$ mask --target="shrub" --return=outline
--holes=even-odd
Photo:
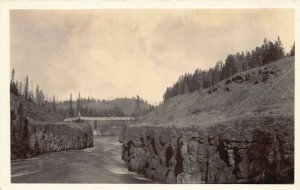
[[[227,87],[223,89],[226,91],[230,91],[231,90]]]
[[[251,77],[249,73],[245,75],[245,80],[248,81],[252,78]]]
[[[232,82],[231,81],[231,80],[228,79],[225,83],[226,85]]]
[[[239,75],[238,75],[234,77],[233,76],[232,81],[240,83],[244,81],[243,77]]]

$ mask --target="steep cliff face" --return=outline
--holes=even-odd
[[[120,139],[122,143],[122,157],[128,164],[128,170],[142,173],[148,178],[168,183],[293,183],[294,179],[294,121],[292,117],[269,116],[255,117],[243,119],[237,119],[222,123],[209,126],[172,127],[138,126],[129,128],[121,134]]]
[[[30,143],[31,149],[35,152],[39,153],[55,151],[70,150],[77,150],[82,149],[93,146],[93,137],[92,128],[86,123],[68,123],[64,122],[56,123],[46,123],[30,121],[29,124]]]
[[[68,150],[74,150],[81,149],[93,146],[93,137],[92,128],[86,123],[68,123],[64,122],[52,123],[38,122],[18,115],[14,115],[11,120],[11,159],[26,158],[31,157],[38,154],[46,152]]]

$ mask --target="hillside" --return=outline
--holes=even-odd
[[[169,99],[150,113],[145,116],[142,122],[145,124],[172,124],[182,126],[197,124],[206,124],[224,121],[238,117],[261,116],[277,115],[286,116],[294,116],[294,83],[295,57],[287,57],[266,65],[243,72],[237,74],[215,84],[213,88],[205,89],[188,94],[176,96]]]
[[[27,116],[31,119],[33,119],[37,121],[59,121],[63,121],[64,118],[59,114],[57,113],[49,112],[49,108],[46,106],[39,106],[39,107],[32,103],[25,100],[25,98],[21,96],[17,96],[12,93],[11,92],[10,99],[10,103],[11,109],[17,110],[18,107],[21,102],[23,106],[26,110]]]
[[[130,116],[135,113],[136,109],[136,99],[134,98],[117,98],[117,99],[101,101],[97,101],[85,103],[81,103],[82,108],[84,108],[88,107],[88,109],[101,110],[112,110],[117,107],[118,108],[126,115]],[[150,108],[150,104],[144,101],[141,101],[140,105],[140,109],[145,112],[147,110]],[[58,109],[62,109],[66,110],[69,109],[69,104],[68,102],[66,103],[59,103],[57,106]],[[73,105],[76,109],[76,101],[75,102],[74,100]]]

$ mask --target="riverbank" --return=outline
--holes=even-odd
[[[125,163],[121,158],[121,145],[118,141],[118,137],[94,137],[94,147],[89,148],[82,150],[77,150],[46,153],[29,159],[22,159],[11,161],[11,179],[12,183],[130,183],[157,183],[145,178],[141,175],[134,172],[129,172]]]

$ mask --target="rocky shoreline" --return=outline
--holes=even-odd
[[[251,117],[244,119],[237,119],[218,124],[214,124],[208,127],[194,126],[184,127],[176,127],[136,126],[128,127],[120,136],[120,141],[122,144],[122,159],[128,163],[128,170],[141,173],[147,178],[165,183],[294,183],[294,117],[285,116],[261,116],[259,117]]]
[[[53,123],[31,122],[29,129],[30,135],[31,136],[30,140],[32,149],[41,153],[46,152],[58,151],[67,150],[78,150],[94,146],[93,145],[93,135],[92,130],[90,125],[86,123],[71,123],[63,122]],[[38,147],[36,146],[38,143]]]
[[[12,117],[11,124],[11,160],[28,158],[42,153],[57,151],[70,150],[77,150],[87,148],[93,146],[93,134],[91,126],[87,123],[79,123],[57,122],[48,123],[46,122],[40,122],[30,119],[16,115]]]

